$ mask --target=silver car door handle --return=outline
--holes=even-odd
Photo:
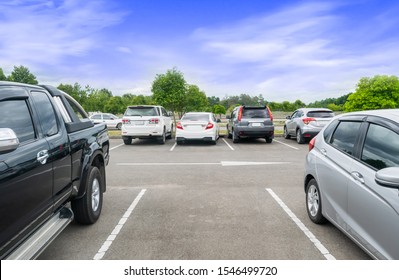
[[[46,164],[48,157],[49,157],[48,150],[43,150],[39,152],[38,152],[37,156],[37,160],[42,164]]]
[[[321,149],[320,152],[325,156],[327,156],[327,151],[325,149]]]
[[[351,176],[356,180],[363,184],[365,183],[363,176],[358,172],[355,171],[351,173]]]

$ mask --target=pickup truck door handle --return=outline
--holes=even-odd
[[[37,160],[42,164],[46,164],[48,157],[49,157],[48,150],[43,150],[39,152],[38,152],[37,156]]]
[[[362,184],[366,183],[365,182],[363,177],[359,172],[353,171],[355,172],[351,172],[351,176],[356,180],[360,182]]]

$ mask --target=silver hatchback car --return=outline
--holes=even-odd
[[[287,116],[284,126],[284,135],[285,139],[290,139],[292,135],[292,137],[296,137],[296,141],[300,144],[302,144],[310,140],[319,133],[322,128],[335,116],[334,112],[328,109],[324,108],[300,108],[293,112],[292,116]]]
[[[306,158],[304,185],[308,215],[314,223],[322,223],[328,220],[347,235],[372,257],[378,259],[399,259],[399,113],[398,109],[359,112],[339,115],[332,120],[309,144],[309,152]]]

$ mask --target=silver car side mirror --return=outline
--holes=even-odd
[[[378,171],[375,175],[375,180],[379,185],[390,188],[395,188],[399,189],[399,167],[388,167],[390,168],[385,168]]]

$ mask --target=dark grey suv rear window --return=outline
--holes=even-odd
[[[268,118],[270,117],[267,110],[263,108],[256,109],[252,108],[243,108],[242,118]]]
[[[158,112],[155,107],[130,107],[126,110],[125,115],[126,116],[157,116],[159,115]]]
[[[325,111],[311,111],[307,113],[308,118],[309,117],[318,118],[329,118],[334,117],[334,113],[333,112]]]

